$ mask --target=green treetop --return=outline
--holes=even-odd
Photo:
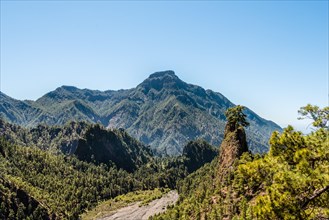
[[[303,117],[299,117],[299,119],[309,119],[313,120],[313,121],[312,125],[317,128],[329,128],[329,106],[325,107],[322,109],[315,105],[313,105],[309,104],[305,106],[300,108],[301,109],[297,112]]]
[[[228,123],[229,127],[233,127],[235,129],[239,127],[240,126],[246,127],[250,125],[249,124],[246,119],[246,115],[242,112],[245,108],[244,106],[238,105],[237,106],[227,109],[227,112],[226,110],[225,115],[227,119],[227,125]]]

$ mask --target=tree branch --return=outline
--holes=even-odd
[[[326,186],[320,189],[314,191],[313,195],[305,199],[307,200],[302,204],[301,208],[304,209],[306,208],[309,203],[318,197],[323,193],[327,191],[328,189],[329,191],[329,185]]]

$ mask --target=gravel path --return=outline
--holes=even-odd
[[[165,211],[168,204],[169,205],[174,204],[178,199],[178,195],[177,191],[170,191],[170,192],[159,199],[157,199],[151,202],[147,205],[145,206],[139,207],[139,203],[136,203],[132,205],[119,209],[114,213],[112,215],[101,218],[98,220],[146,220],[151,216]]]

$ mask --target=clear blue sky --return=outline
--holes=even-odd
[[[154,71],[172,69],[183,80],[221,93],[237,104],[246,105],[264,118],[272,120],[283,126],[291,124],[301,129],[305,128],[307,123],[296,121],[298,107],[311,103],[322,107],[328,105],[328,1],[259,1],[157,2],[72,1],[1,1],[1,91],[14,98],[34,100],[51,90],[63,85],[72,85],[81,88],[104,90],[134,87]]]

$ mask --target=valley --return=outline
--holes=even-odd
[[[298,111],[302,118],[312,118],[314,131],[306,135],[290,126],[282,129],[273,122],[263,119],[246,107],[232,103],[222,95],[182,81],[171,71],[154,73],[134,89],[102,92],[63,86],[35,101],[23,101],[15,100],[1,93],[0,114],[0,219],[125,219],[148,219],[153,220],[192,219],[255,220],[272,219],[325,219],[329,217],[329,150],[328,107],[321,108],[309,104]]]
[[[213,1],[75,0],[0,0],[0,220],[329,220],[329,102],[328,98],[329,72],[329,0],[270,1],[218,0]]]
[[[217,154],[217,149],[202,140],[191,142],[185,146],[183,155],[176,157],[168,157],[160,158],[153,155],[151,149],[131,137],[125,131],[113,129],[109,130],[99,125],[80,123],[71,123],[65,126],[40,126],[36,128],[28,129],[0,120],[0,174],[1,179],[0,186],[0,218],[20,218],[19,216],[32,219],[77,219],[85,211],[93,208],[100,202],[131,192],[159,189],[176,189],[177,182],[206,163],[211,161]]]
[[[149,217],[159,214],[166,211],[167,206],[173,205],[177,202],[178,198],[178,193],[175,191],[170,191],[162,197],[158,199],[152,200],[149,204],[143,205],[139,202],[125,207],[117,210],[111,214],[107,216],[99,218],[97,216],[96,219],[101,220],[117,220],[121,219],[130,220],[145,220],[149,219]]]

